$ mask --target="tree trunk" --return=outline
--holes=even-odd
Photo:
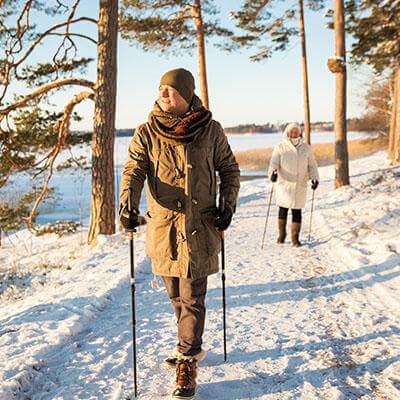
[[[335,0],[334,11],[334,22],[336,42],[336,56],[341,58],[343,62],[343,67],[341,71],[336,73],[336,94],[335,117],[335,187],[337,188],[345,185],[349,185],[349,167],[348,154],[347,137],[346,114],[346,67],[345,44],[345,28],[344,7],[343,0]]]
[[[118,8],[118,0],[100,0],[98,27],[98,59],[93,132],[92,145],[92,187],[90,221],[88,240],[89,245],[95,240],[98,234],[115,234],[115,200],[114,177],[114,146],[115,124],[116,94],[117,52]]]
[[[308,73],[307,63],[306,42],[304,22],[304,13],[303,0],[299,0],[300,16],[300,29],[301,33],[302,55],[303,76],[304,90],[304,109],[305,117],[304,121],[305,131],[305,135],[306,143],[311,144],[310,127],[310,109],[309,96]]]
[[[199,77],[200,81],[201,97],[203,104],[205,108],[209,109],[208,85],[207,84],[206,62],[205,53],[205,44],[204,37],[203,24],[201,10],[201,0],[195,0],[195,5],[192,9],[192,14],[197,32],[198,50],[198,55]]]
[[[394,71],[393,84],[393,94],[392,111],[390,129],[389,138],[388,153],[388,157],[394,165],[400,163],[400,68],[398,68]]]

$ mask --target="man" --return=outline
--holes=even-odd
[[[205,300],[208,275],[218,272],[218,254],[220,250],[220,231],[226,230],[232,219],[239,190],[239,169],[221,125],[212,119],[211,112],[203,107],[201,101],[194,93],[194,79],[190,71],[180,68],[166,72],[161,78],[158,97],[147,123],[138,126],[129,147],[129,157],[122,174],[120,204],[120,221],[126,229],[131,229],[138,224],[138,206],[143,185],[146,178],[147,213],[146,252],[152,259],[153,272],[162,277],[177,318],[178,326],[178,342],[173,356],[165,361],[176,368],[176,386],[172,398],[181,399],[194,399],[196,384],[197,362],[206,356],[201,347],[205,320]],[[216,209],[217,185],[216,170],[220,178],[219,203],[225,205]],[[130,191],[132,210],[128,210],[128,197]]]

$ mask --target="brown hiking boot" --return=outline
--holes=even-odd
[[[279,237],[278,235],[277,243],[281,244],[284,243],[286,236],[286,226],[287,220],[285,219],[278,219]]]
[[[291,231],[292,245],[295,247],[299,247],[302,245],[300,241],[299,240],[299,236],[301,228],[301,223],[292,223],[291,227]]]
[[[188,359],[178,359],[176,370],[176,387],[172,395],[172,399],[194,399],[196,387],[197,365],[196,366],[197,361],[192,358]]]

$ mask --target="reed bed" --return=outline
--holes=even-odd
[[[252,170],[266,170],[268,167],[272,153],[273,148],[261,148],[251,150],[234,152],[236,159],[241,169]],[[387,148],[388,143],[386,137],[378,137],[380,138],[369,139],[365,139],[350,141],[348,143],[349,158],[354,159],[369,155]],[[334,143],[325,143],[321,144],[313,144],[312,148],[318,164],[320,166],[330,165],[334,163],[334,156],[335,148]]]

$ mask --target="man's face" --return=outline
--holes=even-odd
[[[288,133],[288,137],[291,138],[295,138],[299,137],[301,132],[300,131],[298,128],[292,128]]]
[[[169,112],[177,115],[181,115],[185,114],[189,107],[189,105],[184,98],[180,95],[178,91],[172,87],[167,85],[162,85],[159,89],[159,95],[157,101],[161,108],[165,112]]]

